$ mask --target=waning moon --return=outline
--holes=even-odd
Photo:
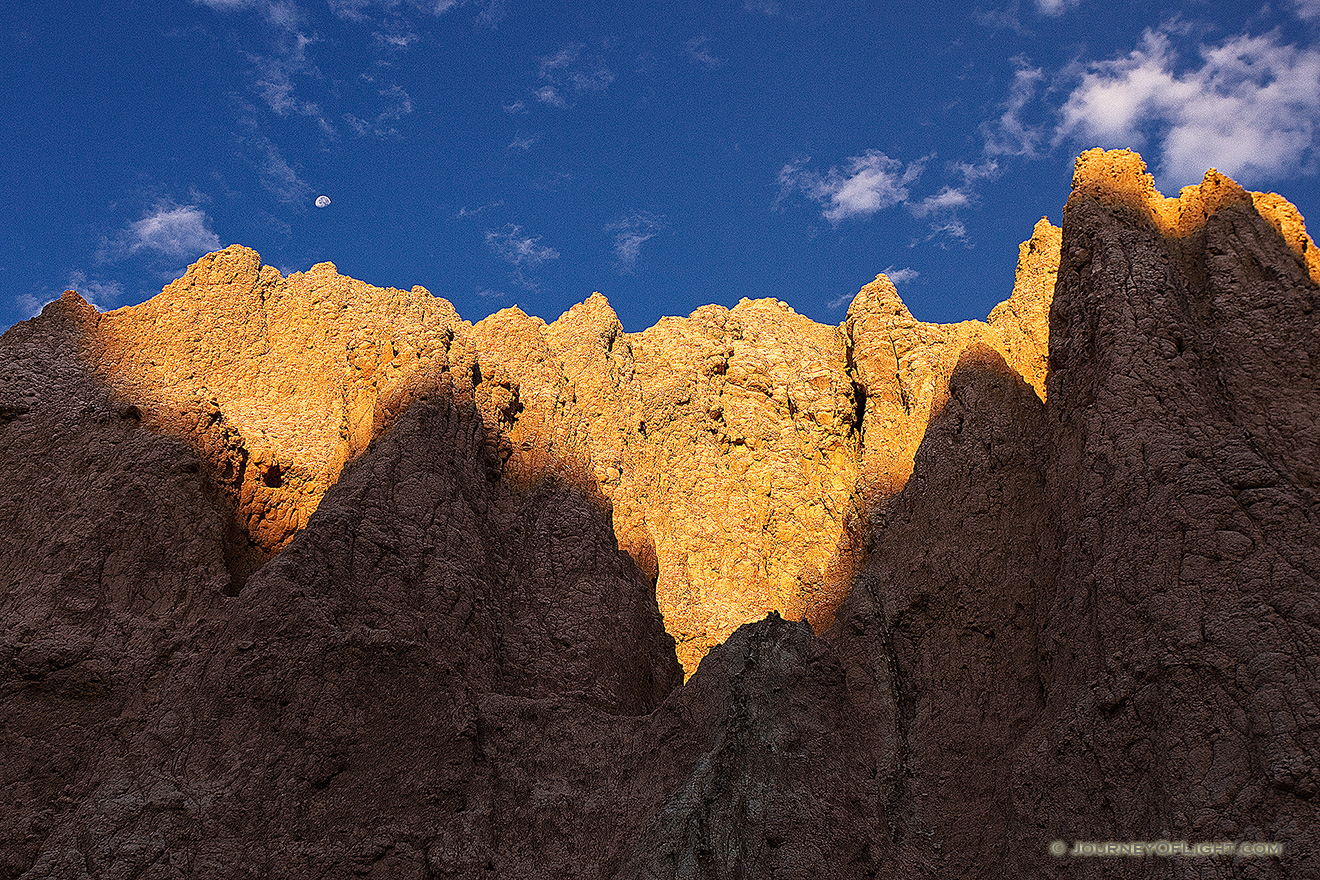
[[[325,195],[320,195],[315,200],[315,206],[319,208],[325,208],[331,204],[331,199]]]

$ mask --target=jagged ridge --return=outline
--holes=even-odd
[[[253,360],[265,369],[209,412],[130,396],[155,357],[113,360],[114,325],[73,295],[5,334],[0,347],[0,516],[0,706],[7,763],[0,771],[3,876],[433,876],[578,877],[1151,875],[1152,862],[1055,861],[1049,839],[1283,840],[1282,860],[1156,863],[1169,874],[1308,876],[1317,872],[1314,801],[1320,789],[1320,632],[1316,505],[1320,371],[1320,290],[1306,263],[1314,249],[1217,175],[1167,209],[1134,153],[1083,155],[1065,216],[1051,304],[1046,396],[993,343],[995,325],[1027,311],[1011,302],[990,325],[918,326],[886,284],[871,285],[820,360],[843,365],[830,412],[863,480],[901,474],[902,485],[864,482],[848,492],[875,545],[825,638],[775,615],[737,630],[683,686],[646,579],[618,548],[620,502],[597,475],[600,424],[634,444],[631,422],[591,421],[589,380],[639,403],[630,418],[715,402],[691,457],[774,455],[781,440],[741,430],[774,396],[745,365],[779,337],[757,308],[809,333],[765,300],[621,337],[600,299],[573,323],[544,324],[508,311],[486,327],[520,348],[503,363],[481,355],[479,328],[462,327],[410,367],[407,322],[375,351],[369,432],[362,398],[328,393],[346,458],[314,513],[236,595],[228,521],[279,503],[298,469],[249,450],[247,424],[282,443],[261,383],[298,381],[296,358]],[[708,369],[651,403],[649,332]],[[883,414],[923,420],[909,476],[876,455]],[[227,477],[197,438],[216,426],[241,467]],[[925,402],[919,378],[962,340],[968,344]],[[222,272],[263,309],[283,296]],[[636,426],[661,454],[680,436]],[[386,301],[434,302],[417,291],[365,293]],[[301,341],[339,354],[342,335]],[[182,320],[163,300],[155,327]],[[903,343],[938,332],[931,351]]]

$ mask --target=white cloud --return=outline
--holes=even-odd
[[[511,143],[506,146],[506,150],[528,151],[541,139],[541,135],[531,135],[533,136],[515,138]]]
[[[76,291],[83,299],[101,311],[105,311],[124,298],[124,289],[122,284],[116,281],[91,280],[83,270],[74,270],[69,273],[66,288]],[[59,299],[58,295],[46,294],[39,296],[31,294],[24,294],[14,297],[15,303],[25,319],[35,318],[45,306]]]
[[[373,0],[329,0],[328,4],[333,14],[340,18],[355,21],[361,21],[366,19],[365,10],[372,5]]]
[[[1028,64],[1024,58],[1014,58],[1015,72],[1008,98],[999,117],[984,124],[981,129],[985,139],[985,151],[987,156],[1003,155],[1033,157],[1038,156],[1038,147],[1044,138],[1045,132],[1042,126],[1028,124],[1023,117],[1028,106],[1034,99],[1038,89],[1045,78],[1043,71]]]
[[[635,212],[630,215],[605,227],[606,231],[614,233],[614,248],[616,256],[616,267],[619,271],[631,274],[634,270],[642,245],[664,229],[663,219],[645,212]]]
[[[303,31],[304,14],[292,0],[193,0],[220,12],[227,12],[244,9],[255,9],[272,27],[271,32],[264,34],[269,44],[264,51],[244,53],[255,69],[251,87],[272,112],[281,116],[303,116],[314,120],[325,135],[334,135],[334,129],[318,103],[300,99],[295,78],[301,75],[320,76],[308,58],[308,48],[319,41],[317,37]]]
[[[14,298],[16,306],[25,319],[30,319],[38,316],[45,306],[57,298],[48,295],[40,297],[30,294],[20,294]]]
[[[556,249],[541,244],[541,236],[526,236],[522,227],[514,224],[507,224],[501,231],[488,230],[485,236],[486,242],[498,256],[515,266],[535,266],[552,259],[557,259],[560,255]]]
[[[547,85],[535,90],[533,93],[537,99],[543,103],[562,108],[567,106],[567,101],[562,97],[554,86]]]
[[[930,224],[931,232],[924,241],[930,241],[943,237],[964,243],[967,241],[967,232],[964,222],[956,216],[936,220]]]
[[[1081,0],[1036,0],[1036,5],[1041,13],[1048,16],[1057,16],[1061,15],[1066,11],[1079,5]]]
[[[1299,17],[1306,20],[1320,19],[1320,0],[1292,0],[1294,6]]]
[[[999,176],[1000,169],[998,161],[994,159],[988,159],[978,164],[963,162],[954,162],[949,167],[961,176],[964,182],[964,186],[969,188],[978,181],[994,179]]]
[[[293,68],[300,66],[300,62],[292,62],[279,58],[262,58],[252,57],[253,61],[258,70],[258,75],[254,84],[255,88],[270,109],[279,116],[300,115],[317,120],[324,126],[328,125],[318,103],[302,101],[296,96],[292,76]]]
[[[465,206],[461,207],[456,217],[463,218],[474,216],[479,216],[487,211],[500,207],[504,204],[504,200],[499,200],[472,208]]]
[[[370,134],[380,137],[399,136],[399,131],[391,124],[413,112],[413,105],[409,94],[401,87],[396,84],[378,92],[384,100],[384,108],[371,120],[364,120],[351,113],[345,113],[344,118],[359,136]]]
[[[721,64],[721,60],[709,51],[707,36],[697,36],[688,40],[683,44],[684,50],[689,60],[698,65],[709,69],[713,69]]]
[[[925,217],[935,213],[952,211],[967,206],[971,203],[971,197],[968,191],[958,188],[945,186],[938,194],[926,197],[920,201],[909,205],[911,212],[918,217]]]
[[[161,257],[171,260],[190,260],[221,247],[220,239],[210,228],[209,219],[202,209],[194,205],[180,206],[162,202],[147,216],[131,223],[113,239],[104,242],[98,252],[98,259],[104,261],[139,255]]]
[[[476,27],[494,30],[507,15],[504,0],[489,0],[476,18]]]
[[[362,21],[368,18],[368,10],[378,5],[384,12],[391,12],[404,5],[402,0],[329,0],[329,6],[333,14],[343,19],[355,21]],[[459,5],[459,0],[409,0],[407,6],[422,12],[438,16]],[[202,3],[210,0],[201,0]]]
[[[1148,146],[1162,177],[1177,186],[1197,182],[1209,166],[1247,182],[1292,173],[1311,156],[1320,119],[1320,49],[1281,44],[1276,34],[1232,37],[1220,45],[1200,47],[1201,66],[1180,70],[1167,32],[1146,31],[1142,44],[1127,56],[1088,66],[1062,108],[1056,140],[1087,140],[1114,147]]]
[[[89,278],[86,273],[80,270],[75,270],[70,273],[67,284],[68,288],[76,291],[87,301],[102,311],[123,298],[124,290],[122,284],[116,281],[103,281]]]
[[[256,10],[273,25],[286,31],[295,32],[301,19],[301,14],[296,5],[290,0],[193,0],[195,2],[220,12],[228,12],[251,8]]]
[[[394,50],[403,50],[419,40],[419,36],[411,30],[403,29],[397,29],[391,32],[375,31],[372,36],[381,47]]]
[[[600,56],[587,54],[583,44],[570,44],[554,54],[540,59],[539,76],[546,84],[534,90],[535,97],[542,102],[557,107],[565,107],[570,104],[565,93],[602,92],[614,81],[614,75]]]
[[[908,186],[919,177],[924,168],[924,159],[906,165],[876,150],[868,150],[864,155],[850,158],[844,170],[833,167],[823,175],[802,168],[805,163],[790,163],[780,171],[781,195],[798,190],[824,206],[823,216],[833,224],[852,217],[867,216],[883,209],[906,202],[909,198]]]
[[[282,201],[290,203],[304,202],[311,197],[313,191],[311,186],[301,178],[297,171],[285,158],[276,145],[263,135],[258,134],[248,140],[257,153],[256,162],[264,186]]]
[[[883,272],[896,287],[914,280],[921,274],[916,269],[906,268],[895,269],[892,265]],[[836,310],[851,303],[857,294],[847,292],[827,302],[827,309]]]
[[[828,309],[835,310],[850,302],[856,297],[856,293],[845,293],[826,303]]]

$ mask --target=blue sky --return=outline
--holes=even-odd
[[[1251,188],[1280,191],[1312,219],[1320,216],[1320,0],[1269,3],[1012,0],[869,3],[852,0],[706,0],[700,3],[532,3],[521,0],[185,0],[88,4],[55,1],[9,5],[1,27],[0,327],[25,318],[70,286],[104,309],[142,302],[208,250],[240,242],[286,273],[330,260],[344,273],[376,285],[424,286],[472,320],[513,304],[550,320],[597,289],[606,294],[629,331],[712,302],[775,296],[817,320],[837,324],[857,288],[888,270],[917,318],[941,322],[982,317],[1011,290],[1016,247],[1042,215],[1059,223],[1076,152],[1095,145],[1140,149],[1167,194],[1216,166]]]

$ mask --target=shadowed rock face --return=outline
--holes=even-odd
[[[1041,405],[990,351],[969,351],[954,374],[947,403],[925,435],[908,488],[874,511],[875,549],[827,639],[845,659],[853,692],[872,695],[877,763],[889,780],[897,859],[933,876],[1068,876],[1285,877],[1317,874],[1317,795],[1320,791],[1320,526],[1316,519],[1317,414],[1320,410],[1320,292],[1301,258],[1245,197],[1232,198],[1172,233],[1145,211],[1153,188],[1135,153],[1084,155],[1065,215],[1061,269],[1052,308],[1048,402]],[[1266,840],[1286,843],[1283,860],[1207,861],[1053,860],[1045,848],[1050,840]],[[1112,177],[1146,182],[1136,213],[1130,190],[1111,191],[1096,182]],[[1201,193],[1183,192],[1192,205],[1158,204],[1190,213]]]
[[[1017,288],[985,321],[936,326],[914,320],[883,275],[861,290],[840,327],[817,324],[776,300],[743,301],[732,309],[712,305],[638,333],[625,333],[604,297],[596,294],[549,325],[513,307],[471,326],[425,289],[381,289],[340,276],[329,262],[285,278],[248,249],[235,246],[205,257],[148,303],[86,318],[80,340],[81,355],[123,404],[137,407],[147,425],[194,447],[211,490],[233,511],[226,553],[235,590],[304,526],[342,469],[446,371],[470,375],[474,399],[488,428],[499,435],[508,477],[529,485],[550,471],[612,506],[617,542],[655,582],[660,606],[689,674],[710,647],[773,609],[826,629],[866,551],[865,506],[902,488],[932,408],[937,406],[959,352],[975,342],[993,346],[1043,394],[1047,311],[1058,261],[1058,231],[1043,219],[1021,251]]]
[[[206,258],[153,302],[103,316],[71,294],[0,339],[0,877],[515,877],[626,878],[1024,876],[1297,877],[1319,875],[1320,547],[1316,486],[1320,447],[1320,323],[1313,247],[1292,207],[1213,174],[1172,200],[1157,193],[1136,154],[1091,152],[1080,158],[1061,233],[1043,223],[1021,251],[1017,291],[988,320],[942,327],[915,322],[884,278],[862,290],[839,329],[818,326],[772,300],[711,308],[628,335],[599,296],[548,325],[509,309],[470,328],[430,294],[366,288],[323,266],[285,280],[237,247]],[[1054,859],[1050,840],[1280,840],[1282,859]]]

